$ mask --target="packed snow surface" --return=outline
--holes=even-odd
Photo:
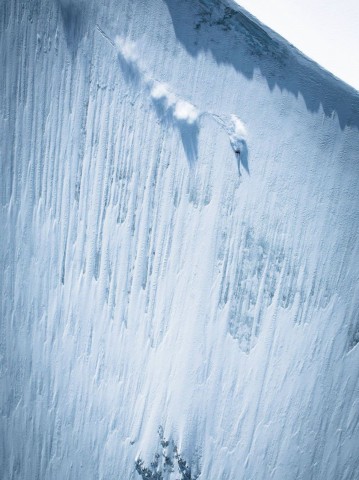
[[[0,3],[0,77],[1,221],[0,454],[0,478],[54,480],[141,479],[147,471],[163,469],[163,479],[252,480],[351,480],[358,478],[359,338],[358,228],[359,224],[359,99],[357,93],[306,59],[277,36],[222,0],[103,0],[99,2],[75,0],[13,1]]]

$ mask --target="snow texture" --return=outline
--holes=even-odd
[[[359,201],[359,98],[356,92],[331,76],[238,8],[218,0],[108,0],[98,1],[65,0],[1,1],[0,6],[0,82],[1,232],[0,255],[1,326],[0,347],[0,476],[4,479],[79,480],[141,479],[144,469],[162,468],[168,480],[177,478],[168,468],[168,456],[181,474],[207,480],[270,479],[352,480],[359,477],[358,453],[359,357],[358,205]],[[158,457],[162,467],[150,465]]]

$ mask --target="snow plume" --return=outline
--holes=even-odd
[[[141,84],[143,88],[149,95],[161,120],[166,120],[172,123],[179,131],[185,152],[190,165],[194,164],[198,155],[199,120],[202,115],[210,115],[227,133],[232,147],[237,156],[239,174],[241,163],[247,172],[249,172],[247,160],[248,155],[246,141],[247,132],[244,125],[238,116],[234,115],[220,115],[209,112],[202,112],[194,105],[176,94],[164,83],[158,81],[148,74],[141,63],[136,44],[120,36],[116,36],[114,44],[118,52],[118,57],[123,74],[126,81],[135,85]]]
[[[238,116],[233,114],[229,115],[220,115],[212,113],[211,115],[218,124],[225,130],[229,137],[231,145],[233,149],[236,153],[240,153],[243,143],[246,141],[247,133],[246,129],[243,123]]]
[[[192,104],[176,95],[163,83],[157,81],[147,73],[145,69],[141,64],[137,49],[135,44],[117,35],[114,46],[115,45],[118,51],[118,59],[126,82],[131,83],[136,86],[141,85],[149,95],[161,120],[168,119],[179,131],[186,156],[190,165],[192,165],[196,162],[198,155],[198,140],[199,128],[198,121],[200,114],[197,108]]]
[[[188,102],[183,100],[177,100],[174,112],[174,117],[178,120],[182,120],[187,122],[190,124],[192,124],[196,122],[199,116],[199,115],[198,111],[195,106]]]
[[[199,111],[193,104],[178,97],[170,91],[166,85],[162,83],[157,82],[152,85],[151,91],[151,96],[154,102],[160,103],[162,107],[174,117],[177,121],[181,121],[186,122],[191,125],[198,121],[199,115]]]
[[[212,113],[211,115],[216,122],[225,130],[229,137],[230,142],[233,149],[237,156],[238,168],[240,176],[241,174],[240,167],[241,163],[245,170],[249,173],[248,159],[247,136],[247,132],[245,126],[238,116],[233,114],[229,115],[219,115]]]
[[[158,103],[176,120],[186,122],[191,125],[195,123],[199,117],[199,113],[196,107],[189,102],[179,97],[169,90],[166,84],[156,81],[147,74],[140,64],[139,56],[136,48],[136,44],[118,35],[115,40],[115,46],[117,47],[120,63],[126,79],[128,80],[134,77],[138,80],[141,80],[144,85],[150,92],[151,99],[156,103]]]
[[[117,48],[120,55],[129,63],[135,64],[138,69],[139,57],[136,48],[136,43],[132,42],[127,39],[120,36],[116,36],[115,40],[115,44]]]
[[[140,65],[139,58],[135,44],[127,39],[117,36],[115,39],[115,45],[117,49],[118,53],[118,57],[123,74],[127,82],[132,82],[138,84],[144,76],[144,73]]]
[[[170,120],[179,130],[184,150],[190,166],[193,166],[197,159],[198,155],[198,144],[199,126],[198,121],[200,117],[200,112],[193,104],[179,97],[171,91],[166,84],[151,80],[148,84],[150,88],[150,95],[153,102],[159,115]]]
[[[230,135],[230,140],[235,142],[236,141],[244,141],[247,136],[247,132],[245,126],[238,116],[231,114],[230,117],[231,122],[230,127],[231,132]]]

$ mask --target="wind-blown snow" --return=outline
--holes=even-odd
[[[195,123],[198,119],[199,113],[194,105],[187,101],[178,97],[168,89],[168,86],[155,80],[141,67],[141,63],[137,53],[135,43],[117,36],[115,42],[120,55],[124,60],[129,68],[140,76],[143,82],[143,87],[148,89],[153,100],[161,103],[165,110],[169,111],[176,120],[187,122],[189,125]]]
[[[1,225],[0,266],[1,313],[0,362],[0,471],[3,479],[140,479],[134,463],[140,458],[147,467],[162,447],[157,432],[176,444],[182,457],[202,479],[351,480],[358,477],[358,290],[359,118],[357,96],[264,31],[218,1],[162,0],[111,2],[15,1],[0,4],[0,73]]]
[[[161,102],[165,110],[170,111],[175,119],[180,121],[184,121],[191,125],[197,121],[199,117],[199,113],[195,106],[189,102],[180,98],[177,98],[173,93],[169,91],[167,86],[163,84],[159,83],[155,83],[151,90],[151,96],[155,102],[156,101]]]
[[[117,47],[119,52],[127,62],[133,64],[134,67],[137,68],[140,60],[137,52],[136,45],[134,42],[130,41],[127,39],[120,36],[116,36],[115,40],[115,44]]]

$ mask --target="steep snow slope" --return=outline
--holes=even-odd
[[[158,426],[203,479],[358,479],[359,333],[358,305],[359,95],[310,62],[270,31],[259,26],[242,12],[216,0],[133,0],[86,2],[71,0],[13,1],[0,3],[1,213],[1,400],[0,471],[3,479],[136,479],[135,460],[140,456],[148,466],[159,447]]]

